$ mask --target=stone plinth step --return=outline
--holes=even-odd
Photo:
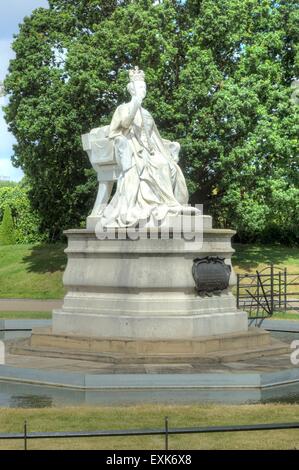
[[[142,356],[130,355],[125,356],[120,353],[88,353],[72,350],[37,348],[33,348],[27,345],[13,346],[10,350],[10,354],[17,354],[39,356],[56,358],[75,359],[81,361],[92,361],[104,363],[121,364],[191,364],[206,364],[223,363],[240,361],[244,361],[253,358],[274,355],[281,355],[289,352],[289,348],[281,344],[273,344],[269,346],[249,350],[247,349],[240,349],[233,351],[229,351],[221,353],[213,353],[197,356],[189,354],[178,355],[172,354],[170,355],[162,354]]]
[[[282,354],[289,352],[289,346],[273,338],[268,332],[257,328],[252,328],[245,333],[218,336],[189,340],[140,340],[112,338],[100,339],[58,335],[53,335],[48,328],[34,329],[31,339],[27,340],[17,341],[11,344],[9,349],[11,354],[38,355],[46,357],[55,357],[115,364],[161,364],[165,363],[180,364],[215,363],[228,362],[269,355]]]
[[[73,335],[56,334],[52,332],[50,328],[34,328],[32,334],[30,344],[33,347],[43,347],[47,348],[79,350],[83,352],[100,353],[121,353],[121,355],[128,355],[132,354],[137,355],[184,354],[190,354],[201,355],[214,352],[227,351],[238,349],[253,348],[270,345],[272,340],[271,336],[268,332],[258,328],[249,328],[248,331],[236,333],[224,334],[217,336],[201,337],[190,339],[153,339],[145,338],[141,339],[110,337],[104,338],[88,337]]]

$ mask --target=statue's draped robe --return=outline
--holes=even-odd
[[[121,173],[118,180],[115,194],[103,212],[101,223],[103,227],[127,227],[134,226],[143,220],[154,224],[165,219],[166,215],[176,215],[182,211],[182,207],[188,203],[188,193],[184,177],[181,170],[177,164],[179,148],[178,144],[163,140],[160,135],[153,119],[149,112],[142,108],[142,117],[140,110],[134,109],[134,99],[129,103],[120,105],[114,113],[109,130],[109,138],[114,140],[114,146],[116,159],[121,169]]]

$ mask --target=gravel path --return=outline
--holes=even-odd
[[[19,311],[28,311],[32,312],[36,311],[38,312],[47,311],[51,311],[54,309],[60,308],[62,306],[63,300],[57,300],[53,299],[49,300],[29,299],[0,299],[0,311],[10,311],[14,312]]]

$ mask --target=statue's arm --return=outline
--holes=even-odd
[[[154,122],[153,130],[155,135],[156,135],[158,140],[166,150],[171,158],[172,158],[174,162],[178,163],[179,161],[179,154],[181,147],[179,143],[162,138],[155,123]]]
[[[134,96],[130,102],[120,105],[116,110],[112,118],[110,126],[109,137],[110,139],[114,139],[117,136],[123,134],[123,131],[128,129],[132,123],[135,117],[136,113],[140,107],[141,103],[139,99]]]
[[[130,102],[126,104],[123,108],[122,125],[125,129],[129,128],[134,120],[136,114],[139,109],[140,109],[141,105],[141,100],[139,99],[135,96],[133,96]]]

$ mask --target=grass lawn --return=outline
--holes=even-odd
[[[50,312],[33,312],[23,311],[19,312],[9,311],[0,311],[0,319],[16,320],[23,319],[51,319],[52,317],[52,313]]]
[[[277,320],[299,321],[299,313],[297,314],[298,313],[293,314],[289,313],[282,313],[278,314],[274,314],[270,319]]]
[[[209,404],[181,406],[155,404],[117,407],[80,407],[36,409],[1,409],[0,432],[22,432],[24,422],[26,418],[29,432],[56,431],[102,430],[109,429],[163,428],[165,415],[169,417],[169,427],[186,427],[280,422],[299,422],[299,405],[276,404],[256,405],[215,405]],[[175,435],[169,437],[169,448],[173,450],[178,449],[290,449],[299,448],[299,434],[298,430],[284,430],[234,433],[219,433],[195,435]],[[147,436],[145,437],[89,438],[28,440],[28,449],[111,449],[116,450],[125,449],[164,449],[164,436]],[[0,441],[0,449],[23,449],[23,441]]]
[[[58,299],[63,297],[64,293],[62,282],[62,276],[66,263],[66,257],[63,251],[66,246],[62,244],[54,244],[50,245],[26,245],[0,246],[0,298],[21,298],[44,299]]]
[[[275,319],[280,320],[294,320],[298,321],[299,319],[299,313],[280,312],[279,312],[274,312],[274,315],[271,317],[269,318],[275,320]]]
[[[64,252],[65,245],[61,243],[59,244],[45,245],[26,245],[0,246],[0,298],[21,298],[44,299],[58,299],[63,297],[64,293],[62,282],[62,277],[66,262],[66,256]],[[261,269],[271,262],[282,267],[287,266],[289,274],[299,272],[299,247],[288,247],[277,245],[244,245],[236,244],[234,247],[236,251],[233,257],[233,265],[237,273],[253,272],[257,269]]]
[[[232,261],[234,268],[237,273],[254,273],[258,270],[260,270],[272,263],[276,266],[283,267],[287,267],[289,273],[299,273],[299,247],[291,247],[279,245],[263,245],[253,244],[249,245],[245,244],[234,244],[233,247],[236,251],[233,256]]]
[[[287,273],[294,276],[288,276],[287,280],[288,284],[287,289],[288,293],[294,293],[294,295],[287,298],[294,300],[294,299],[299,297],[299,247],[290,247],[278,245],[246,245],[236,244],[233,246],[236,251],[232,258],[232,262],[235,272],[242,274],[256,274],[256,270],[261,271],[272,263],[276,267],[282,268],[287,267]],[[298,314],[294,313],[276,313],[273,318],[289,320],[289,319],[298,320],[299,318]],[[233,289],[233,292],[236,296],[236,285]],[[270,271],[268,270],[263,273],[269,275]],[[276,284],[278,283],[278,279],[276,276]],[[294,307],[299,305],[297,304],[293,304]],[[292,284],[289,283],[297,283],[298,285]],[[250,292],[255,293],[254,289]],[[244,289],[241,293],[245,294]],[[247,283],[250,284],[250,278]]]

